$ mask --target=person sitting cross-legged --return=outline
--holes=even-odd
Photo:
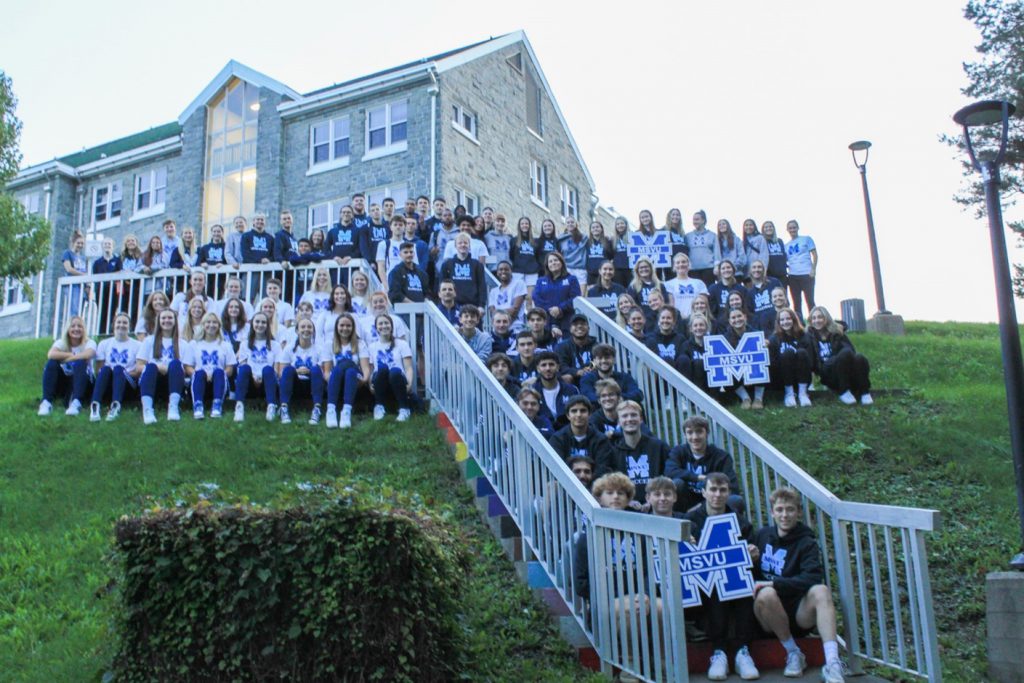
[[[830,589],[823,584],[824,576],[822,555],[813,530],[802,522],[803,512],[799,493],[792,488],[781,487],[773,491],[769,499],[774,524],[761,528],[754,536],[755,551],[752,555],[755,571],[754,615],[764,629],[778,638],[788,653],[784,676],[797,678],[803,674],[805,658],[794,639],[816,628],[822,641],[826,662],[820,674],[824,683],[843,683],[844,666],[839,658],[835,610]]]

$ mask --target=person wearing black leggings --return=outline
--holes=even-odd
[[[810,407],[811,403],[807,390],[811,380],[812,352],[803,327],[793,310],[787,306],[777,312],[774,332],[767,342],[770,359],[771,377],[774,385],[783,387],[785,407],[796,407],[798,403],[803,407]]]
[[[870,392],[870,365],[866,357],[856,352],[852,343],[826,309],[821,306],[816,306],[810,310],[809,318],[808,341],[813,352],[812,357],[813,368],[825,385],[837,393],[841,402],[848,405],[854,405],[859,400],[862,405],[871,405],[873,401]]]

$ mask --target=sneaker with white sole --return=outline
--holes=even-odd
[[[233,421],[237,423],[243,423],[245,416],[245,407],[243,402],[237,402],[234,409],[234,414]]]
[[[168,405],[167,418],[168,421],[180,421],[181,418],[179,406],[175,404],[176,405]]]
[[[78,399],[73,399],[66,409],[65,414],[69,416],[75,416],[79,415],[81,410],[82,404]]]
[[[150,408],[151,409],[143,409],[143,420],[145,425],[155,424],[157,420],[154,409]]]
[[[45,399],[40,402],[38,410],[36,415],[43,416],[47,416],[51,414],[52,410],[52,403]]]
[[[222,401],[218,400],[214,400],[212,404],[210,415],[211,418],[220,418],[222,415]]]
[[[339,427],[343,429],[348,429],[352,427],[352,406],[344,406],[339,417]]]
[[[403,408],[398,411],[396,420],[399,422],[405,422],[409,420],[411,416],[411,410]]]
[[[282,424],[291,424],[291,419],[289,411],[287,404],[282,404],[279,409],[280,420]]]
[[[797,406],[797,397],[791,393],[784,396],[784,406],[788,408],[792,408]]]
[[[848,390],[843,393],[839,395],[838,399],[843,403],[847,405],[853,405],[857,403],[856,397]]]
[[[810,397],[806,392],[801,392],[798,397],[799,405],[802,407],[811,407],[812,403]]]
[[[748,649],[745,645],[737,651],[734,660],[735,672],[744,680],[755,680],[760,678],[760,673],[749,653]]]
[[[199,420],[203,420],[205,416],[204,413],[204,405],[200,402],[196,402],[193,407],[193,415],[194,419]]]
[[[113,402],[108,410],[106,421],[111,422],[116,420],[120,414],[121,406],[118,401]]]
[[[827,662],[821,670],[821,679],[823,683],[845,683],[844,675],[846,670],[842,662],[837,660],[832,662]]]
[[[321,409],[319,405],[314,405],[309,419],[308,424],[315,426],[319,424],[321,417]]]
[[[787,653],[786,664],[783,673],[784,677],[798,678],[802,677],[806,666],[806,658],[802,651],[797,650]]]
[[[386,410],[384,406],[380,404],[374,406],[373,419],[378,421],[383,419],[386,414]]]
[[[336,407],[332,405],[327,405],[325,421],[327,429],[333,429],[339,426]]]
[[[99,402],[93,401],[90,405],[90,422],[99,422],[101,419],[101,407]]]
[[[860,401],[861,405],[868,406],[873,405],[873,399],[870,393],[866,393],[861,396]]]
[[[720,650],[715,650],[710,659],[710,663],[707,675],[707,679],[715,681],[726,680],[728,677],[728,660],[726,654]]]
[[[277,405],[272,403],[267,405],[265,416],[267,422],[272,422],[276,419],[277,415]]]

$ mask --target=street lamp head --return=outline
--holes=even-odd
[[[851,151],[852,156],[855,166],[862,171],[865,170],[870,148],[872,145],[871,141],[861,140],[850,143],[848,147]],[[862,160],[858,160],[858,153],[863,152]]]
[[[1015,106],[1007,101],[993,100],[983,100],[962,108],[954,114],[953,118],[955,122],[963,127],[965,144],[972,166],[985,175],[996,175],[992,172],[1004,161],[1008,139],[1008,121],[1015,111]],[[992,159],[984,159],[980,164],[975,152],[970,133],[971,128],[1002,123],[998,150]]]

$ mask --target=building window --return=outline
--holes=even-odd
[[[561,196],[560,207],[561,215],[565,218],[571,217],[578,220],[578,195],[576,189],[563,183],[561,186]]]
[[[453,105],[452,110],[452,125],[458,131],[469,137],[475,141],[477,140],[477,116],[459,105]]]
[[[25,210],[28,214],[40,214],[40,193],[36,192],[22,195],[19,197],[19,201],[23,206]]]
[[[167,175],[166,168],[159,168],[137,175],[135,179],[135,202],[132,220],[136,220],[142,218],[159,214],[164,212],[165,206]]]
[[[318,228],[322,230],[326,233],[334,225],[339,222],[339,213],[341,208],[349,203],[350,200],[346,198],[339,198],[337,199],[323,202],[310,206],[308,210],[308,224],[307,237],[313,230]]]
[[[408,187],[401,185],[389,185],[368,190],[365,192],[367,205],[376,204],[381,204],[386,197],[395,200],[396,212],[401,212],[404,208],[405,201],[408,197]]]
[[[3,280],[3,297],[0,301],[0,316],[13,314],[26,311],[31,309],[31,304],[25,294],[23,288],[22,281],[11,277],[5,277]]]
[[[523,73],[522,56],[521,52],[517,52],[507,58],[506,61],[512,69],[522,76]]]
[[[541,118],[542,97],[540,88],[532,74],[526,74],[526,115],[527,125],[530,130],[539,136],[543,136],[542,116]]]
[[[236,215],[251,216],[255,210],[255,194],[257,177],[256,157],[259,108],[259,88],[234,77],[207,105],[207,140],[205,166],[203,225],[205,242],[207,229],[213,224],[230,225]]]
[[[470,194],[465,190],[456,186],[454,188],[455,204],[464,206],[468,214],[474,217],[478,215],[479,202],[477,196]]]
[[[366,141],[366,153],[363,158],[372,158],[406,150],[407,146],[407,100],[399,100],[367,110]]]
[[[92,226],[94,230],[102,230],[120,224],[122,209],[122,185],[120,181],[116,181],[109,184],[94,188],[93,195],[93,219]]]
[[[530,165],[530,185],[531,199],[535,202],[546,208],[547,204],[547,167],[536,160],[531,160]]]
[[[312,125],[310,129],[310,157],[309,161],[310,171],[317,172],[345,166],[349,163],[350,147],[350,121],[348,115]]]

